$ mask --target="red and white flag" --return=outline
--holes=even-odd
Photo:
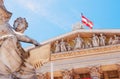
[[[84,24],[90,28],[91,30],[93,26],[93,25],[92,21],[91,21],[84,16],[82,15],[84,14],[81,14],[82,18],[82,20],[81,20],[83,24]]]

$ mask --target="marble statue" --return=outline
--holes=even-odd
[[[28,65],[29,64],[25,62],[24,53],[26,53],[20,44],[20,41],[34,44],[35,46],[39,46],[40,44],[36,41],[23,34],[22,34],[25,30],[27,26],[27,22],[26,22],[25,18],[20,18],[21,24],[17,19],[14,25],[15,29],[12,28],[9,23],[8,24],[10,18],[12,14],[13,13],[8,12],[3,5],[3,0],[0,0],[0,78],[5,79],[18,79],[22,76],[19,76],[19,78],[17,73],[23,69],[28,69],[25,67],[31,67]],[[27,76],[30,78],[24,78],[26,79],[30,79],[31,76]],[[33,75],[32,73],[31,75]]]
[[[14,26],[15,31],[13,30],[14,31],[16,35],[18,40],[24,42],[31,43],[35,45],[35,46],[39,46],[40,44],[35,40],[34,40],[27,36],[23,34],[26,29],[27,29],[28,25],[28,24],[25,18],[22,18],[20,17],[16,19],[13,26]]]
[[[68,43],[67,46],[67,51],[71,51],[72,49],[71,45]]]
[[[106,37],[102,34],[100,34],[99,38],[100,42],[100,46],[105,46],[106,44]]]
[[[66,45],[66,41],[65,43],[63,38],[60,43],[60,48],[61,52],[63,52],[67,51]]]
[[[60,52],[60,46],[59,41],[56,41],[54,45],[55,45],[55,51],[53,52],[57,53]]]
[[[92,46],[92,45],[88,40],[85,45],[85,48],[91,48]]]
[[[108,45],[112,45],[113,39],[111,36],[108,41]]]
[[[83,39],[78,35],[75,39],[74,41],[75,43],[74,49],[81,49],[83,44]]]
[[[117,44],[119,44],[120,43],[119,38],[117,35],[114,35],[114,38],[112,42],[112,45]]]
[[[93,47],[98,47],[99,45],[99,40],[98,36],[97,36],[94,34],[93,33],[92,42]]]
[[[76,23],[72,25],[73,29],[71,30],[75,31],[73,30],[78,30],[83,29],[83,24],[79,22]]]

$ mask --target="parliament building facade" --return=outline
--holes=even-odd
[[[51,72],[52,72],[54,79],[120,79],[120,29],[74,29],[74,30],[70,32],[56,37],[41,43],[44,46],[34,48],[30,50],[30,56],[29,60],[31,63],[36,69],[37,74],[39,79],[51,79]],[[51,66],[52,66],[52,70],[51,71]],[[42,52],[42,56],[41,54]]]

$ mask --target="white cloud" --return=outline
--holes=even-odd
[[[65,30],[67,29],[66,25],[68,25],[64,23],[69,23],[64,20],[65,17],[62,17],[58,14],[57,14],[49,9],[51,8],[49,7],[55,8],[51,5],[59,3],[58,1],[54,0],[38,0],[40,1],[36,0],[15,0],[15,2],[16,2],[22,6],[30,11],[32,11],[32,12],[37,14],[38,16],[42,16],[43,17],[52,23],[55,24],[61,28]]]
[[[38,0],[40,1],[36,0],[15,0],[15,2],[16,2],[25,8],[31,11],[37,13],[35,12],[39,12],[40,13],[41,11],[41,14],[47,13],[44,11],[47,11],[47,7],[51,6],[55,1],[53,0]]]
[[[21,6],[22,6],[27,9],[31,11],[36,13],[36,12],[38,9],[39,8],[38,3],[32,0],[27,1],[29,0],[15,0],[15,2],[16,2]]]
[[[26,4],[26,7],[30,10],[34,12],[36,12],[38,8],[38,6],[34,3],[30,2]]]

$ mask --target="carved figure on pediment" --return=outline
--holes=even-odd
[[[93,48],[94,47],[98,47],[99,45],[99,39],[97,35],[93,34],[92,41]]]
[[[81,49],[83,46],[83,39],[78,35],[75,39],[74,41],[75,43],[74,49]]]
[[[67,51],[66,45],[66,41],[65,43],[63,38],[60,43],[60,48],[61,52],[63,52]]]
[[[88,40],[85,45],[85,48],[91,48],[92,46],[92,45]]]
[[[68,43],[67,46],[67,51],[71,51],[72,49],[71,45]]]
[[[100,75],[101,75],[99,71],[99,68],[97,67],[94,67],[90,68],[90,73],[91,79],[100,79]]]
[[[55,44],[55,53],[61,52],[60,51],[60,46],[59,41],[56,41]]]
[[[67,70],[62,73],[63,75],[63,79],[73,79],[72,72],[68,70]]]
[[[119,44],[120,42],[120,41],[118,36],[114,35],[114,38],[112,42],[113,46],[115,44]]]
[[[101,33],[99,38],[100,42],[100,46],[105,46],[106,42],[106,37],[102,34]]]
[[[111,36],[108,41],[108,45],[111,45],[113,41],[113,38]]]

